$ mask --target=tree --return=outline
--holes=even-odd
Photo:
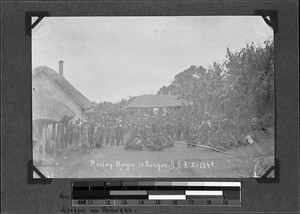
[[[273,63],[274,55],[274,50],[273,41],[267,40],[264,47],[251,44],[252,45],[247,45],[239,51],[233,52],[227,49],[227,53],[226,60],[224,64],[226,72],[227,85],[232,84],[230,89],[231,99],[226,100],[226,113],[233,116],[235,120],[242,120],[244,121],[251,116],[254,115],[261,117],[273,110],[274,104],[274,67]]]

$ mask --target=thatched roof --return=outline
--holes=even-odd
[[[92,107],[92,102],[82,94],[74,87],[61,75],[52,69],[46,66],[39,66],[33,70],[33,74],[32,77],[34,79],[39,73],[43,72],[49,76],[65,90],[74,100],[75,101],[81,106],[85,109],[88,109]]]
[[[126,106],[123,108],[155,108],[174,107],[178,107],[183,106],[183,104],[176,96],[170,95],[142,95],[135,98],[135,99]]]
[[[37,120],[41,120],[51,122],[58,122],[64,120],[72,119],[75,115],[75,113],[65,105],[60,102],[54,98],[53,98],[51,94],[44,89],[40,87],[39,88],[35,88],[32,93],[32,113],[33,121]]]

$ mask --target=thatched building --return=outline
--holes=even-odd
[[[63,75],[63,64],[60,60],[59,73],[50,68],[46,66],[39,66],[33,70],[32,80],[32,84],[33,88],[38,88],[43,87],[47,91],[57,100],[65,105],[75,113],[73,120],[77,120],[79,118],[83,120],[87,119],[86,111],[92,107],[92,102],[82,94],[73,86],[71,84]]]

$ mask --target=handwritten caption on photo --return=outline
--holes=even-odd
[[[112,162],[99,161],[91,160],[90,162],[90,166],[96,171],[98,171],[102,169],[110,170],[117,169],[123,171],[129,171],[136,168],[153,168],[158,170],[159,171],[164,169],[168,169],[171,170],[177,168],[181,168],[185,169],[192,168],[204,169],[211,168],[216,168],[214,162],[210,161],[203,162],[187,161],[171,161],[163,163],[153,163],[147,160],[146,160],[142,162],[134,163],[118,161]]]

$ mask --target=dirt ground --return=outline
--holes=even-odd
[[[165,148],[161,151],[153,151],[145,150],[141,151],[125,150],[123,146],[105,147],[100,149],[96,148],[91,149],[88,154],[83,154],[81,150],[77,150],[58,156],[53,164],[45,166],[37,166],[40,171],[47,177],[60,178],[163,178],[170,177],[174,178],[179,177],[192,178],[201,177],[205,178],[222,177],[240,178],[241,177],[259,177],[263,175],[265,171],[274,164],[274,139],[268,136],[262,135],[259,143],[244,145],[225,151],[229,154],[225,154],[198,147],[189,148],[185,145],[180,143],[174,143],[174,147]]]

